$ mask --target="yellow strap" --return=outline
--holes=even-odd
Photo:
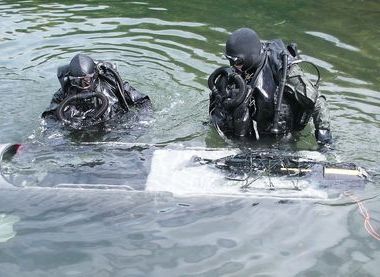
[[[297,168],[282,168],[279,170],[284,171],[298,173],[305,172],[309,172],[313,171],[311,169]]]
[[[331,174],[347,175],[352,176],[360,176],[361,174],[359,170],[342,169],[336,168],[324,168],[324,175]]]
[[[324,171],[324,175],[335,174],[340,175],[357,176],[361,176],[361,172],[358,170],[343,169],[337,168],[326,168],[325,166]],[[312,171],[311,169],[299,168],[282,168],[279,170],[283,171],[295,173],[309,172],[313,172]]]

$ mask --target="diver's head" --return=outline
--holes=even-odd
[[[69,65],[69,78],[71,85],[77,87],[81,89],[89,89],[92,85],[94,81],[95,77],[95,64],[92,58],[86,55],[82,54],[76,54],[72,59]]]
[[[261,43],[259,38],[256,32],[249,28],[241,28],[234,31],[229,37],[226,43],[225,56],[230,61],[230,65],[241,71],[253,71],[258,68],[263,58],[263,51]]]

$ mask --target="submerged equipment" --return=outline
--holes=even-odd
[[[259,151],[247,151],[247,152],[221,158],[217,159],[207,159],[196,157],[193,159],[196,163],[213,165],[216,168],[221,170],[227,174],[225,178],[238,181],[245,180],[250,177],[260,177],[264,176],[275,177],[306,177],[312,175],[319,175],[319,179],[339,181],[365,181],[369,180],[369,175],[364,169],[352,163],[333,163],[313,160],[297,155],[291,153],[287,154],[273,152]]]

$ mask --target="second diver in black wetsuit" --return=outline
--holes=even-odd
[[[242,28],[233,32],[227,40],[225,55],[230,63],[230,67],[220,67],[209,76],[208,84],[211,89],[209,111],[211,122],[222,136],[233,137],[253,137],[258,140],[261,136],[284,134],[294,131],[302,130],[308,123],[310,118],[313,118],[315,129],[315,136],[318,143],[327,144],[331,142],[330,121],[329,111],[325,97],[318,93],[318,84],[313,84],[306,76],[299,65],[303,61],[299,58],[295,44],[285,46],[282,40],[276,40],[265,42],[261,42],[256,32],[248,28]]]

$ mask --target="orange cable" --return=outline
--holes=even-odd
[[[363,201],[353,195],[353,193],[347,191],[343,194],[351,198],[358,206],[361,214],[364,218],[364,226],[365,230],[369,233],[369,235],[376,239],[380,241],[380,237],[379,233],[375,230],[371,224],[371,220],[370,215],[368,211],[364,205],[363,206]]]

